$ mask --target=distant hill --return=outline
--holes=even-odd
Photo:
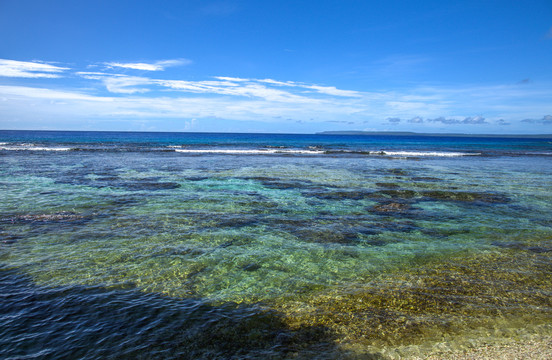
[[[552,139],[552,134],[473,134],[451,133],[423,133],[409,132],[391,131],[387,132],[357,131],[322,131],[315,134],[324,135],[357,135],[376,136],[380,135],[385,136],[414,136],[437,137],[479,137],[483,138],[487,137],[500,138],[537,138]]]

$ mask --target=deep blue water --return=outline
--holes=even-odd
[[[458,137],[84,132],[0,131],[0,357],[11,359],[34,358],[320,358],[425,356],[441,349],[458,349],[476,344],[552,333],[552,279],[552,139]]]
[[[363,151],[397,150],[426,151],[462,151],[481,152],[485,154],[525,154],[534,152],[552,156],[552,139],[541,138],[483,137],[425,136],[370,135],[334,135],[312,134],[243,134],[221,133],[175,133],[145,132],[100,132],[54,131],[0,131],[0,138],[5,142],[16,144],[33,144],[83,147],[93,149],[94,145],[131,146],[137,149],[143,148],[176,145],[195,147],[216,147],[227,148],[260,149],[268,147],[277,147],[297,149],[306,149],[314,147],[319,147],[324,150]]]

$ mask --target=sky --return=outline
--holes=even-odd
[[[378,1],[328,0],[280,1],[226,0],[181,1],[103,0],[0,0],[0,129],[142,131],[313,133],[323,131],[407,131],[437,133],[508,134],[552,134],[552,0]]]

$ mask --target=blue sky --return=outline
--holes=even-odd
[[[330,130],[399,131],[483,133],[552,133],[552,1],[336,1],[206,1],[0,0],[0,129],[267,132],[309,133]]]

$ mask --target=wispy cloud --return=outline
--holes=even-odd
[[[272,85],[272,86],[287,87],[301,88],[307,90],[314,90],[318,93],[323,94],[334,96],[353,97],[361,97],[362,95],[358,91],[338,89],[332,86],[325,86],[310,84],[306,84],[290,81],[280,81],[272,79],[245,79],[241,78],[221,77],[215,77],[218,79],[239,82],[247,82],[252,83]]]
[[[238,82],[250,81],[250,79],[240,78],[235,77],[231,77],[215,76],[214,78],[225,81]]]
[[[80,72],[76,72],[75,74],[82,77],[86,79],[93,80],[100,80],[108,76],[112,76],[112,74],[101,72],[90,72],[78,71]]]
[[[360,97],[362,96],[359,92],[350,90],[343,90],[333,87],[325,86],[312,85],[308,86],[303,86],[306,88],[315,90],[320,93],[334,96],[353,97]]]
[[[265,86],[254,81],[250,81],[246,83],[239,82],[237,83],[230,81],[193,81],[171,80],[156,80],[155,83],[176,90],[195,93],[207,93],[234,96],[251,97],[261,98],[272,101],[285,102],[316,102],[316,99],[306,97],[282,90]]]
[[[264,99],[225,97],[146,97],[131,95],[120,90],[118,94],[125,96],[97,96],[69,91],[59,91],[47,89],[22,86],[0,86],[0,97],[8,101],[0,102],[0,108],[10,108],[14,111],[21,111],[39,106],[44,113],[51,112],[60,113],[70,108],[67,115],[75,117],[82,116],[105,117],[110,118],[122,116],[130,116],[144,118],[198,118],[213,117],[240,120],[255,120],[280,116],[292,118],[310,119],[314,113],[328,120],[340,116],[344,110],[342,106],[328,101],[321,101],[316,103],[302,102],[290,103]],[[60,100],[64,102],[64,107],[56,106]]]
[[[111,68],[120,68],[137,70],[150,71],[162,71],[169,67],[180,66],[191,64],[191,60],[185,59],[175,59],[173,60],[164,60],[158,61],[151,63],[139,62],[133,63],[111,62],[107,62],[103,64]]]
[[[168,89],[180,92],[185,92],[199,94],[216,94],[220,95],[259,98],[271,101],[295,103],[299,102],[308,103],[320,102],[320,98],[311,96],[312,90],[316,93],[333,97],[363,97],[360,93],[355,91],[338,89],[334,87],[278,81],[270,79],[249,79],[233,77],[216,76],[213,80],[192,81],[188,80],[166,80],[143,77],[130,76],[119,74],[110,74],[98,72],[79,72],[78,75],[87,79],[102,81],[108,91],[113,93],[124,94],[144,93],[161,89]]]
[[[30,99],[53,100],[67,100],[76,101],[99,102],[109,102],[114,100],[114,99],[107,97],[94,96],[73,91],[62,91],[43,88],[20,86],[4,86],[0,85],[0,94],[10,99]]]
[[[523,122],[537,124],[551,125],[552,123],[552,115],[546,115],[542,117],[544,118],[538,119],[525,119],[521,121]]]
[[[411,123],[415,123],[419,124],[424,122],[423,118],[419,117],[413,117],[415,118],[408,119],[407,122]]]
[[[462,119],[454,118],[448,118],[441,116],[441,117],[426,119],[418,116],[413,118],[405,120],[407,123],[420,124],[427,122],[432,123],[453,124],[464,124],[464,125],[468,124],[472,125],[489,124],[486,119],[480,116],[466,117]],[[386,119],[389,123],[396,124],[400,123],[403,120],[400,118],[388,118]]]
[[[259,79],[258,82],[265,83],[273,85],[282,86],[291,86],[293,87],[297,85],[297,83],[289,81],[286,82],[274,80],[272,79]]]
[[[70,68],[56,66],[40,62],[29,62],[12,60],[0,59],[0,76],[9,77],[36,78],[57,78],[61,77],[61,73],[69,69]]]
[[[464,119],[460,119],[440,117],[433,119],[427,119],[428,122],[439,122],[445,124],[470,124],[474,125],[483,124],[487,124],[486,119],[480,116],[475,116],[473,117],[465,117]]]
[[[103,77],[103,81],[108,91],[114,93],[125,94],[144,93],[150,91],[150,89],[145,87],[141,87],[139,86],[149,85],[153,83],[150,79],[142,77],[126,76],[109,76],[107,77]]]
[[[0,63],[0,71],[29,73],[34,77],[47,77],[64,76],[63,85],[56,83],[56,90],[51,88],[47,80],[37,87],[27,86],[23,80],[18,84],[11,80],[0,87],[0,112],[4,115],[0,122],[5,122],[12,118],[36,119],[37,108],[43,114],[52,113],[52,119],[66,118],[76,122],[78,118],[108,120],[106,119],[137,118],[155,123],[156,119],[196,119],[196,125],[207,119],[223,119],[239,121],[279,122],[286,121],[323,124],[350,129],[363,126],[379,127],[383,124],[406,130],[447,129],[490,129],[509,124],[512,131],[530,131],[531,126],[552,124],[552,115],[540,116],[552,113],[552,98],[549,85],[541,82],[488,86],[420,86],[391,90],[354,91],[325,85],[267,78],[261,79],[226,76],[216,76],[199,80],[192,80],[151,76],[132,76],[123,71],[124,67],[94,68],[83,66],[82,71],[36,62],[21,62],[3,59]]]

